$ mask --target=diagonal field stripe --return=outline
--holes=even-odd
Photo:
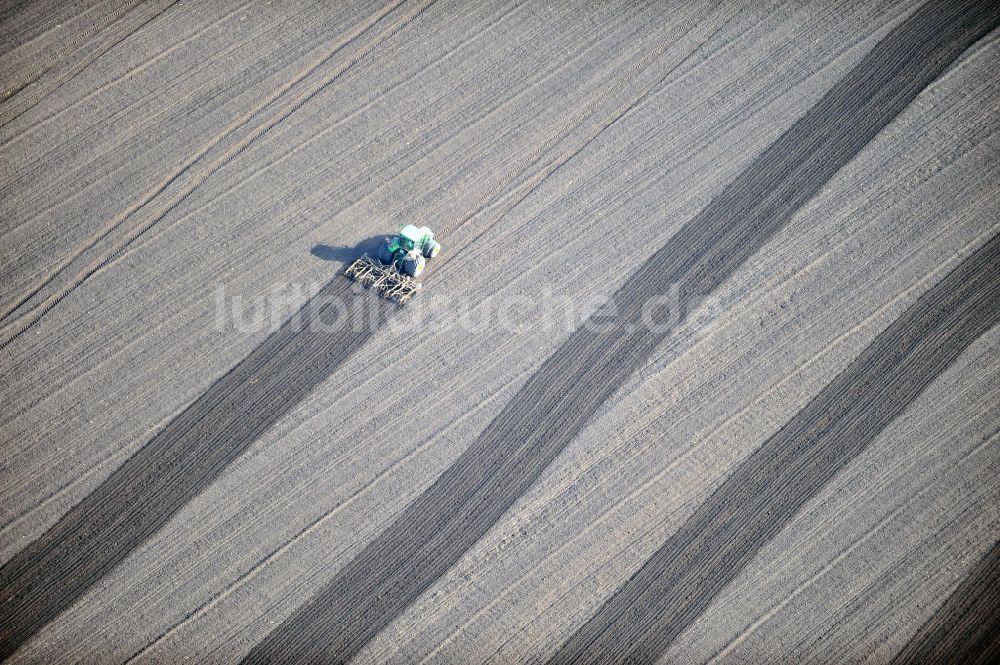
[[[262,434],[327,378],[378,329],[378,323],[390,316],[394,306],[378,298],[355,298],[355,286],[339,274],[305,304],[303,308],[183,411],[36,541],[32,542],[0,568],[0,661],[89,589],[213,481]],[[362,326],[346,320],[349,305],[370,306],[367,312],[358,309],[369,323]]]
[[[747,459],[730,476],[689,519],[563,647],[551,663],[654,663],[683,629],[690,625],[750,560],[839,470],[855,457],[937,377],[968,345],[1000,320],[1000,309],[994,296],[1000,289],[1000,234],[991,239],[915,302],[807,405]]]
[[[778,231],[804,203],[969,46],[996,25],[1000,11],[989,2],[939,2],[931,0],[889,33],[862,61],[624,283],[600,315],[581,327],[547,360],[455,463],[321,590],[251,651],[245,662],[345,662],[454,564],[502,515],[574,437],[597,408],[636,370],[671,331],[643,325],[644,305],[677,290],[680,314],[691,310]]]

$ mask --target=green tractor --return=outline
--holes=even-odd
[[[427,260],[438,255],[441,246],[433,238],[433,233],[429,228],[407,225],[402,227],[399,235],[385,238],[376,251],[376,258],[365,255],[354,261],[345,271],[346,276],[364,286],[373,288],[384,297],[401,304],[416,294],[422,285],[414,279],[422,273]]]
[[[399,235],[385,238],[378,248],[376,256],[380,262],[386,265],[393,265],[401,272],[413,278],[419,277],[424,268],[427,260],[436,257],[440,250],[440,244],[433,239],[433,233],[428,227],[417,227],[411,224],[402,227]]]

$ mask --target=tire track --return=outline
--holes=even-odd
[[[692,623],[762,547],[794,516],[798,509],[871,442],[895,418],[973,341],[1000,320],[1000,308],[992,297],[1000,287],[1000,238],[997,234],[915,302],[818,395],[734,471],[724,483],[608,602],[569,640],[550,663],[655,662],[681,631]]]
[[[1000,657],[1000,542],[997,542],[937,611],[920,629],[893,660],[893,665],[917,663],[955,662],[982,664],[997,662]]]
[[[20,141],[40,127],[60,117],[67,112],[108,90],[112,89],[149,68],[189,42],[200,37],[235,14],[246,9],[252,3],[248,1],[238,6],[175,43],[114,78],[90,90],[86,94],[65,106],[25,127],[14,134],[4,137],[0,147],[1,151],[16,142]]]
[[[71,292],[96,273],[181,203],[210,177],[234,159],[249,146],[291,115],[333,81],[412,21],[436,0],[426,0],[387,26],[328,76],[310,84],[304,83],[304,91],[290,98],[288,103],[255,126],[252,122],[289,92],[403,4],[404,0],[392,0],[389,4],[341,37],[320,58],[228,126],[195,153],[190,156],[171,174],[127,209],[115,216],[90,240],[75,250],[35,287],[0,313],[0,350],[32,326]],[[124,226],[126,221],[147,207],[158,203],[161,198],[167,199],[131,227],[126,227],[122,236],[113,240],[111,247],[100,252],[99,244]],[[82,266],[64,284],[53,287],[49,296],[41,293],[76,263],[83,263],[89,251],[98,255],[86,265]],[[244,137],[233,139],[231,147],[224,147],[226,140],[235,136],[241,130],[245,130]],[[198,162],[208,161],[213,151],[222,153],[197,169]],[[30,307],[32,299],[42,300],[36,306]],[[172,195],[169,191],[175,184],[178,191]],[[29,310],[18,316],[21,309]]]
[[[354,284],[338,275],[296,314],[175,418],[42,536],[0,568],[0,659],[5,658],[147,539],[202,490],[265,431],[323,381],[374,333],[395,308],[381,299],[364,297],[355,301],[370,308],[363,319],[351,319],[351,325],[334,326],[355,293]],[[363,326],[354,325],[355,320],[370,322]]]
[[[517,201],[505,207],[496,217],[502,217],[546,178],[577,154],[605,131],[631,112],[647,98],[690,58],[702,49],[706,43],[724,28],[729,19],[724,20],[706,36],[701,39],[698,46],[667,67],[663,74],[636,94],[631,95],[612,112],[610,118],[598,117],[598,109],[633,84],[639,81],[643,73],[676,42],[683,41],[697,27],[701,27],[699,21],[702,17],[693,12],[678,23],[683,31],[680,36],[670,39],[660,38],[662,44],[638,55],[634,62],[625,61],[626,71],[617,77],[603,92],[571,114],[566,127],[542,143],[539,149],[533,152],[525,162],[519,164],[504,176],[471,207],[471,211],[459,220],[456,231],[476,217],[495,201],[511,183],[539,164],[548,153],[562,143],[589,120],[589,124],[582,140],[541,166],[528,184],[528,193],[518,196],[514,196],[523,187],[515,187],[511,194]],[[697,9],[711,17],[715,13],[721,3],[715,3],[707,13],[701,6]]]
[[[830,178],[968,47],[996,24],[1000,11],[981,1],[948,5],[931,1],[902,22],[812,108],[626,281],[603,311],[578,330],[540,368],[452,466],[331,581],[248,654],[246,663],[346,661],[436,580],[491,527],[573,437],[602,402],[610,396],[670,332],[642,325],[645,304],[679,286],[681,313],[689,311],[770,238]]]
[[[177,0],[163,0],[154,7],[150,16],[138,19],[138,24],[134,27],[124,26],[124,34],[110,36],[110,40],[98,44],[92,49],[74,59],[73,57],[89,40],[107,30],[142,4],[146,0],[130,0],[106,17],[101,19],[76,40],[61,48],[57,47],[49,63],[42,68],[22,77],[4,90],[0,112],[0,128],[9,124],[33,108],[44,99],[77,75],[104,54],[157,18],[177,2]],[[24,96],[20,94],[31,86],[37,85],[51,73],[50,80],[32,95]]]
[[[143,0],[127,0],[113,10],[114,0],[99,0],[86,7],[76,7],[79,13],[72,14],[73,8],[66,8],[61,13],[57,7],[48,6],[44,3],[21,0],[0,10],[0,65],[7,82],[0,91],[0,106],[12,96],[58,64],[59,60],[83,45],[86,41],[129,12]],[[67,33],[65,42],[50,49],[35,43],[52,34],[60,32]],[[32,68],[24,60],[34,59],[44,53],[49,56]],[[34,50],[30,58],[18,52]],[[19,18],[22,27],[16,28]]]
[[[582,152],[605,132],[638,108],[676,72],[726,26],[731,17],[719,24],[692,50],[670,65],[654,81],[616,106],[608,117],[598,117],[598,108],[631,85],[639,81],[643,73],[676,42],[685,39],[699,24],[690,24],[678,40],[665,40],[662,47],[652,49],[637,59],[636,64],[630,64],[627,72],[618,77],[617,83],[573,115],[567,128],[542,144],[541,148],[531,155],[526,163],[520,164],[497,182],[495,186],[476,202],[471,209],[457,224],[454,231],[459,231],[478,217],[493,209],[492,218],[501,219],[540,187],[542,183]],[[464,243],[466,247],[474,244],[494,227],[488,225]],[[541,162],[545,156],[564,142],[570,142],[569,146],[544,163]],[[589,121],[583,136],[572,142],[568,141],[576,130]],[[455,256],[457,252],[448,256],[437,266],[439,270]],[[518,178],[524,176],[525,180],[511,189],[506,189]],[[718,2],[708,14],[714,14],[719,6]],[[526,175],[537,165],[534,175]]]
[[[445,230],[450,235],[489,209],[500,208],[490,216],[499,219],[537,188],[541,182],[579,153],[597,137],[636,108],[675,71],[703,47],[708,40],[723,28],[724,24],[719,26],[692,51],[686,54],[653,84],[637,96],[628,98],[609,118],[596,119],[599,106],[637,80],[643,71],[649,67],[652,61],[661,56],[666,49],[653,50],[636,65],[630,66],[628,72],[617,77],[618,82],[571,117],[570,125],[532,151],[527,160],[498,180],[494,186],[471,207],[471,211]],[[157,230],[159,234],[215,203],[221,197],[248,185],[251,181],[282,162],[296,151],[320,138],[375,102],[369,102],[301,143],[296,144],[274,161],[253,172],[250,176],[194,210],[183,215]],[[506,189],[515,179],[526,174],[535,166],[541,164],[546,155],[585,123],[590,118],[592,128],[580,142],[540,166],[540,172],[531,177],[527,188]],[[395,178],[407,174],[448,143],[449,136],[433,145],[421,159],[404,169]],[[138,245],[134,244],[107,262],[102,269],[129,255]],[[431,64],[442,61],[486,31],[488,27]],[[434,274],[438,273],[459,251],[454,251],[437,264]],[[488,231],[489,227],[457,247],[464,249],[472,244]],[[354,204],[360,203],[393,183],[387,181]],[[504,20],[523,5],[517,4],[507,13],[503,14],[497,22]],[[507,100],[476,121],[481,121],[511,100]],[[426,278],[433,279],[433,273]]]

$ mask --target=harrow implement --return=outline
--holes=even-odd
[[[421,284],[410,277],[402,273],[392,264],[387,265],[371,257],[365,255],[351,263],[345,271],[346,276],[366,287],[375,289],[382,297],[401,304],[405,302],[415,294],[420,288]]]

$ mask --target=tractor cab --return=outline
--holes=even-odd
[[[431,235],[429,229],[425,228],[419,228],[411,224],[402,226],[399,237],[400,245],[403,250],[408,252],[412,251],[416,248],[423,248],[425,235]]]
[[[414,278],[420,275],[424,268],[427,259],[434,258],[440,250],[440,245],[433,238],[433,233],[428,227],[419,227],[411,224],[403,226],[397,236],[387,237],[377,251],[376,258],[384,265],[394,265],[403,273]]]

